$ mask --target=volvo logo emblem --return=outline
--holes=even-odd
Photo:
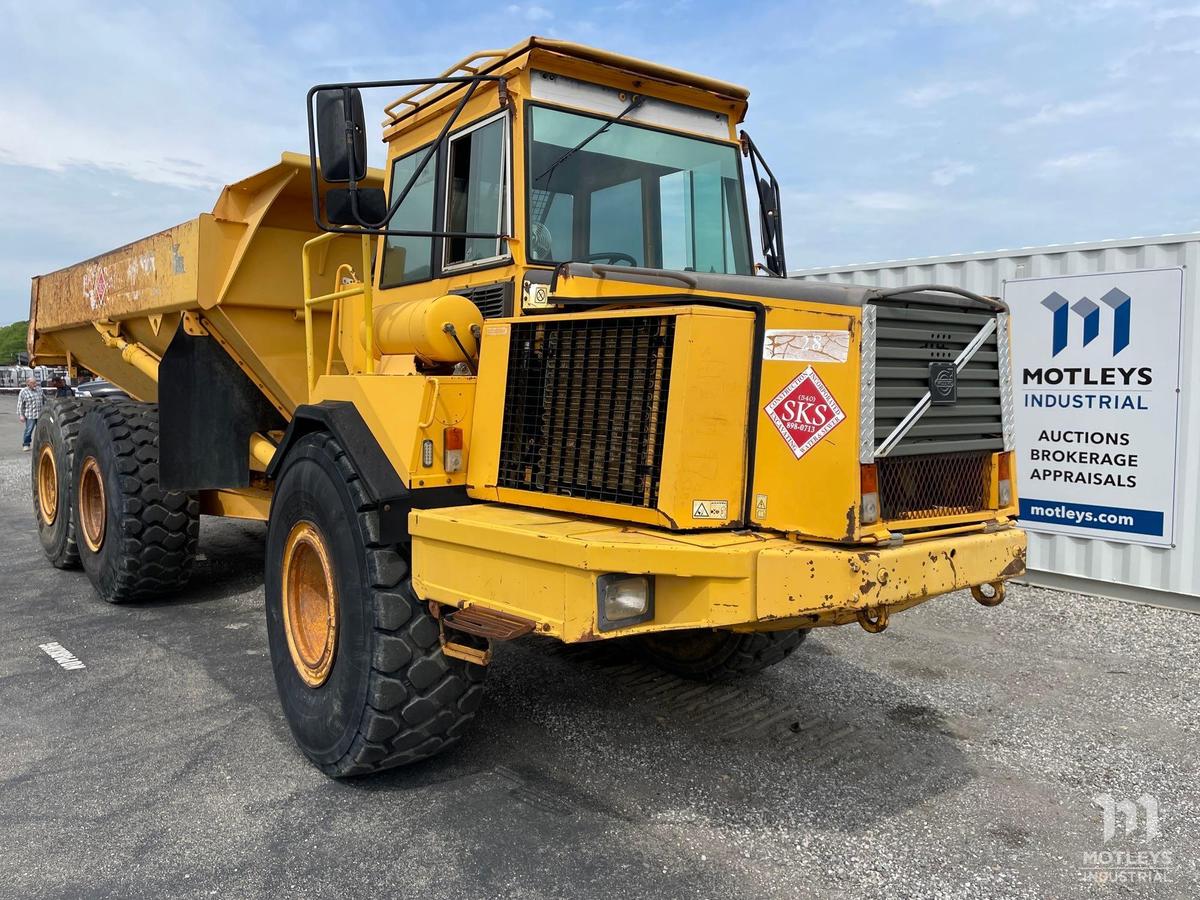
[[[931,404],[937,406],[956,405],[957,399],[958,372],[954,362],[937,361],[929,363],[929,389]]]

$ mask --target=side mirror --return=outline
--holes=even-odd
[[[766,244],[773,245],[777,231],[777,224],[779,220],[779,199],[774,188],[769,180],[764,177],[759,177],[757,184],[757,189],[762,220],[762,227]]]
[[[382,223],[388,213],[388,206],[384,190],[376,188],[359,188],[355,190],[340,188],[332,188],[325,193],[325,202],[327,221],[332,225],[346,225],[364,227]]]
[[[367,158],[365,118],[360,91],[356,88],[339,88],[317,91],[315,97],[315,125],[318,155],[322,177],[329,183],[341,183],[363,180],[367,173]]]

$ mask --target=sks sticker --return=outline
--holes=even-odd
[[[768,403],[764,410],[794,453],[796,459],[800,459],[841,422],[846,416],[815,371],[809,366]]]

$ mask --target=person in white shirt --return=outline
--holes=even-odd
[[[26,452],[30,451],[33,432],[37,421],[44,408],[44,396],[36,380],[30,377],[19,393],[18,398],[17,409],[20,420],[24,425],[23,448]]]

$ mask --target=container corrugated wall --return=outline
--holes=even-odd
[[[1197,307],[1200,264],[1200,234],[1164,236],[897,261],[858,266],[803,270],[793,274],[793,278],[886,287],[932,282],[953,285],[991,296],[1002,296],[1004,281],[1012,279],[1111,272],[1183,266],[1184,270],[1183,329],[1176,493],[1176,543],[1171,549],[1054,534],[1029,534],[1029,582],[1200,611],[1200,392],[1189,387],[1200,382],[1200,312]]]

